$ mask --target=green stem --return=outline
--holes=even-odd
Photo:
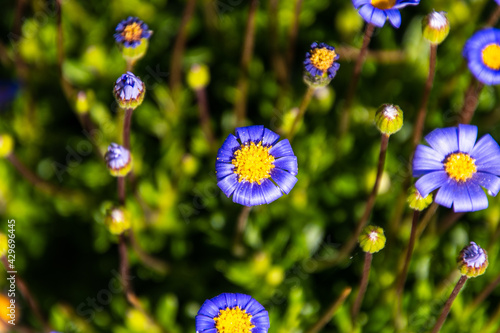
[[[291,143],[292,140],[295,135],[298,124],[303,118],[308,106],[309,105],[315,90],[315,88],[309,87],[308,88],[304,96],[300,105],[298,114],[295,118],[289,133],[288,138]]]

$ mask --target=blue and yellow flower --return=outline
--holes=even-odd
[[[319,43],[313,42],[310,47],[310,51],[306,53],[306,58],[303,63],[307,72],[313,77],[318,76],[328,76],[329,79],[333,79],[335,77],[336,73],[340,66],[336,61],[339,57],[337,53],[335,52],[335,48],[324,43]]]
[[[125,109],[130,108],[134,109],[141,104],[144,98],[146,89],[145,84],[141,81],[139,77],[135,76],[132,72],[128,72],[122,75],[116,80],[115,85],[113,91],[115,98],[121,108]]]
[[[236,136],[230,134],[218,151],[216,163],[216,170],[218,185],[227,197],[233,196],[233,202],[247,206],[251,206],[271,203],[283,195],[289,193],[297,182],[296,176],[298,171],[297,159],[287,138],[278,143],[279,135],[261,126],[250,126],[236,129]]]
[[[354,6],[365,21],[379,27],[383,27],[388,18],[390,22],[395,28],[399,28],[401,24],[401,16],[399,10],[400,9],[409,5],[418,5],[421,0],[351,0]]]
[[[416,149],[413,164],[413,177],[420,177],[415,185],[421,196],[425,197],[431,192],[439,188],[434,200],[438,204],[450,208],[453,204],[454,212],[464,212],[481,210],[488,207],[488,199],[481,187],[487,188],[489,194],[495,196],[500,189],[500,148],[496,141],[488,134],[483,136],[480,140],[476,142],[478,130],[476,126],[459,124],[458,127],[435,129],[424,138],[431,146],[419,145]]]
[[[152,34],[152,31],[150,31],[148,25],[141,20],[136,17],[128,17],[128,18],[120,22],[115,29],[114,37],[117,43],[122,45],[127,48],[134,48],[140,45],[143,40],[149,39]]]
[[[132,165],[132,157],[129,151],[124,147],[115,143],[111,143],[108,147],[108,150],[105,155],[105,160],[108,168],[111,174],[116,177],[122,177],[127,175],[131,171]]]
[[[467,60],[469,69],[476,78],[481,82],[488,85],[493,85],[500,84],[500,29],[492,28],[488,28],[476,32],[466,43],[463,50],[463,55]]]
[[[205,301],[198,312],[195,319],[196,325],[196,333],[267,333],[270,326],[269,317],[268,313],[262,305],[250,296],[244,294],[234,293],[224,293]]]
[[[483,274],[488,266],[488,259],[486,251],[479,246],[474,242],[471,241],[469,245],[464,248],[460,253],[457,259],[459,269],[462,275],[466,275],[468,277],[476,277]]]

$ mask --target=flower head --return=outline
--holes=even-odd
[[[134,109],[141,104],[144,98],[145,92],[145,84],[140,80],[141,79],[130,72],[126,72],[128,73],[122,75],[116,80],[115,85],[113,90],[114,96],[121,108],[130,108]]]
[[[383,27],[388,18],[390,22],[395,28],[399,28],[401,24],[401,16],[399,10],[400,9],[409,5],[418,5],[421,0],[351,0],[354,6],[366,22],[373,24],[378,27]]]
[[[324,43],[319,43],[313,42],[310,47],[310,51],[306,53],[306,58],[303,63],[305,67],[305,78],[306,84],[310,82],[314,85],[326,86],[335,76],[340,66],[336,61],[340,56],[335,52],[335,48]]]
[[[196,323],[196,333],[267,333],[270,326],[269,317],[268,313],[263,306],[250,296],[244,294],[234,293],[224,293],[205,301],[198,312],[195,319]]]
[[[450,25],[445,12],[437,12],[433,10],[431,13],[424,17],[422,22],[423,28],[423,36],[433,44],[439,44],[446,38],[448,34],[450,29]]]
[[[476,277],[484,273],[488,265],[488,260],[486,251],[479,246],[474,242],[470,242],[470,245],[466,246],[460,253],[457,259],[459,269],[462,275],[465,275],[469,277]]]
[[[127,175],[130,171],[132,167],[132,157],[129,151],[125,148],[115,143],[111,143],[108,147],[108,150],[105,155],[105,159],[109,170],[112,175],[118,177],[122,177]]]
[[[126,231],[130,229],[131,223],[128,211],[123,207],[114,207],[107,211],[104,221],[106,226],[111,233],[115,235],[119,235]]]
[[[136,17],[128,17],[128,18],[120,22],[115,29],[116,33],[114,35],[116,42],[122,45],[127,48],[134,48],[138,46],[145,39],[149,39],[153,32],[149,30],[148,25],[141,20]]]
[[[387,104],[383,104],[377,109],[375,117],[375,123],[380,132],[384,134],[391,135],[397,132],[402,128],[403,124],[403,112],[399,106],[395,105]]]
[[[417,211],[421,211],[425,209],[431,204],[433,200],[433,196],[431,192],[427,196],[423,197],[413,185],[410,190],[410,194],[407,199],[410,208]]]
[[[14,147],[14,141],[12,137],[10,135],[6,134],[1,134],[0,137],[0,158],[6,157],[11,154]]]
[[[488,207],[488,200],[481,187],[487,188],[489,194],[495,196],[500,189],[500,148],[494,139],[488,134],[476,142],[477,126],[459,124],[458,127],[453,127],[434,130],[424,138],[431,146],[419,145],[416,149],[413,161],[413,177],[420,177],[414,185],[423,198],[434,190],[439,188],[434,201],[439,204],[449,208],[453,205],[455,212],[464,212],[481,210]]]
[[[374,253],[378,252],[385,247],[386,239],[383,229],[377,226],[369,225],[364,228],[358,239],[360,246],[364,252]]]
[[[500,84],[500,29],[492,28],[488,28],[476,32],[466,43],[463,50],[463,55],[467,60],[469,69],[476,78],[481,82],[487,85],[493,85]]]
[[[278,143],[279,135],[261,126],[250,126],[236,129],[236,136],[230,134],[218,151],[216,165],[216,170],[218,185],[228,198],[233,194],[233,202],[247,206],[251,206],[271,203],[283,195],[289,193],[297,181],[296,177],[298,170],[297,159],[287,138]]]

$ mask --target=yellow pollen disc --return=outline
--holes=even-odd
[[[236,167],[234,173],[239,174],[239,182],[246,181],[252,183],[256,182],[260,185],[262,180],[270,177],[270,171],[275,167],[274,165],[275,157],[268,153],[271,147],[263,147],[260,141],[257,145],[252,142],[249,144],[241,145],[241,149],[234,153],[235,158],[232,160],[232,164]]]
[[[488,45],[482,50],[482,59],[484,64],[491,69],[495,70],[499,70],[500,68],[500,45],[493,43]]]
[[[126,26],[123,31],[122,34],[125,40],[129,42],[133,41],[137,41],[141,39],[141,37],[143,30],[140,25],[136,22]]]
[[[330,68],[333,65],[336,55],[335,51],[327,49],[328,48],[316,48],[311,51],[310,61],[313,66],[320,70],[324,72]]]
[[[462,153],[453,153],[446,158],[444,163],[444,167],[449,176],[455,180],[464,182],[471,178],[475,174],[477,170],[475,162],[475,159],[471,158],[468,154]]]
[[[234,308],[227,308],[224,310],[220,310],[219,315],[216,317],[214,319],[216,327],[218,333],[250,333],[251,329],[255,327],[255,325],[252,325],[251,320],[252,316],[246,313],[246,310],[241,310],[238,306]]]
[[[396,2],[396,0],[371,0],[371,5],[376,8],[383,10],[389,9],[393,8]]]

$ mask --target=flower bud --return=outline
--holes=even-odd
[[[141,104],[144,98],[146,89],[144,83],[140,80],[141,79],[130,72],[128,72],[117,79],[113,91],[116,100],[121,108],[126,109],[134,109]]]
[[[361,234],[358,239],[360,246],[364,252],[375,253],[379,251],[385,247],[386,239],[383,229],[377,226],[369,225],[364,228]]]
[[[196,90],[204,88],[209,84],[210,80],[210,74],[209,69],[206,65],[202,65],[194,64],[190,69],[187,76],[187,80],[188,84],[191,89]]]
[[[8,249],[8,239],[6,234],[2,233],[0,233],[0,257],[5,256],[7,255]]]
[[[75,107],[78,114],[84,114],[88,113],[89,109],[89,104],[88,100],[87,95],[84,91],[79,91],[77,95],[76,103]]]
[[[449,32],[450,28],[449,22],[444,12],[437,12],[433,10],[431,13],[424,17],[422,22],[423,30],[423,37],[433,44],[440,44],[447,36]]]
[[[488,260],[486,251],[479,246],[474,242],[471,241],[469,245],[464,248],[460,253],[457,259],[459,269],[462,275],[466,275],[468,277],[476,277],[484,273],[488,265]]]
[[[6,157],[11,154],[14,146],[14,141],[13,139],[10,135],[6,134],[1,134],[0,137],[0,158]]]
[[[377,109],[375,116],[375,123],[380,132],[384,134],[391,135],[397,132],[402,128],[403,124],[403,112],[399,106],[390,104],[383,104]]]
[[[105,159],[108,168],[111,174],[116,177],[123,177],[127,175],[131,171],[132,167],[132,157],[129,151],[125,148],[115,143],[111,143],[108,147],[108,150],[105,155]]]
[[[149,42],[149,39],[153,33],[144,22],[136,17],[128,17],[127,19],[120,22],[116,27],[114,37],[121,49],[123,57],[129,62],[133,63],[144,56],[147,50]]]
[[[418,191],[413,185],[410,189],[410,193],[407,199],[410,208],[417,211],[421,211],[425,209],[431,204],[433,200],[433,196],[430,192],[426,197],[422,197]]]
[[[105,217],[104,222],[106,226],[111,233],[115,235],[119,235],[126,231],[130,229],[131,225],[130,218],[128,211],[123,207],[114,207],[107,211]]]

